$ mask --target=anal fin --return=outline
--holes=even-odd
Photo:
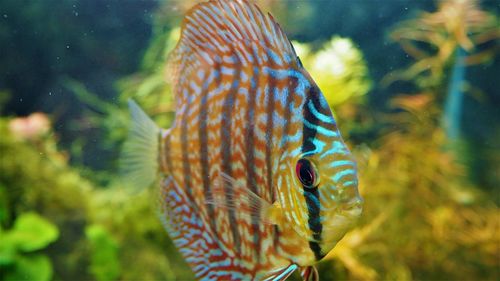
[[[199,208],[195,204],[189,200],[185,193],[185,190],[178,185],[173,177],[169,176],[162,180],[160,190],[159,215],[170,237],[183,257],[191,268],[197,280],[247,280],[251,279],[251,275],[244,273],[238,265],[234,263],[234,258],[224,248],[220,247],[218,239],[209,227],[207,221],[201,217]]]
[[[166,230],[181,254],[190,266],[194,273],[197,279],[203,280],[207,278],[213,270],[214,260],[222,259],[226,258],[225,253],[219,249],[211,231],[205,228],[205,225],[193,203],[189,201],[184,191],[175,181],[171,176],[162,180],[160,189],[159,216]]]

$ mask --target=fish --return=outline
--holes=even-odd
[[[286,280],[294,271],[300,271],[303,280],[319,280],[315,265],[324,258],[355,224],[362,212],[363,200],[358,191],[357,163],[343,140],[332,112],[323,94],[302,64],[286,34],[271,15],[263,13],[256,4],[245,0],[212,0],[195,5],[184,15],[179,42],[167,59],[167,80],[172,86],[176,109],[174,121],[170,129],[159,128],[133,100],[128,101],[132,117],[129,139],[125,144],[122,164],[131,185],[146,187],[154,184],[158,187],[159,215],[168,234],[198,280]]]

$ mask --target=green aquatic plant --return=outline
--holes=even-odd
[[[367,94],[371,88],[371,82],[366,63],[363,58],[362,53],[349,38],[333,37],[330,41],[326,42],[317,52],[312,52],[310,46],[304,43],[293,41],[294,46],[297,53],[301,60],[321,89],[330,106],[337,106],[351,99],[361,98]]]
[[[31,280],[38,280],[40,281],[51,280],[53,275],[52,263],[47,255],[39,252],[59,238],[59,231],[57,227],[45,218],[34,212],[22,213],[16,220],[12,228],[7,230],[0,228],[0,236],[2,237],[0,245],[0,268],[3,273],[3,280],[8,281]]]
[[[441,149],[447,138],[439,125],[448,82],[446,73],[456,65],[456,54],[452,51],[447,64],[442,67],[442,77],[436,80],[430,78],[431,70],[422,71],[415,80],[418,94],[400,95],[389,103],[393,114],[382,113],[360,101],[365,97],[367,70],[355,67],[364,74],[355,78],[340,75],[317,79],[323,72],[333,75],[335,71],[321,64],[317,66],[319,70],[312,70],[318,54],[324,52],[324,59],[337,53],[329,42],[319,52],[309,43],[293,43],[307,69],[309,69],[326,95],[340,95],[329,102],[336,108],[344,136],[354,136],[348,139],[359,163],[360,190],[365,200],[364,216],[359,227],[350,232],[319,267],[323,280],[386,280],[473,279],[498,280],[499,238],[498,206],[478,186],[464,179],[465,167],[456,163],[454,156]],[[38,114],[29,119],[0,118],[0,224],[3,231],[0,248],[4,246],[3,234],[14,229],[14,225],[24,214],[34,210],[61,230],[61,235],[49,245],[33,252],[21,252],[22,257],[44,254],[52,262],[53,280],[191,280],[195,277],[178,253],[155,216],[155,203],[147,193],[129,195],[116,180],[99,181],[95,175],[104,172],[109,179],[119,178],[109,166],[105,172],[90,171],[82,166],[70,166],[69,158],[81,153],[82,147],[77,145],[69,152],[60,150],[58,138],[46,116]],[[67,78],[63,84],[88,106],[89,112],[81,124],[106,128],[107,134],[98,141],[112,151],[125,138],[128,115],[125,99],[133,97],[146,108],[163,127],[168,127],[174,112],[169,86],[163,82],[168,72],[164,68],[167,53],[178,31],[170,31],[157,24],[155,34],[139,72],[124,79],[118,85],[122,95],[115,100],[103,102],[83,84]],[[489,60],[489,53],[474,57],[468,51],[464,62]],[[329,85],[331,77],[349,90],[344,93],[333,84]],[[473,51],[476,55],[489,47],[481,44]],[[418,48],[427,47],[416,42]],[[464,90],[462,82],[458,88]]]
[[[91,247],[91,263],[89,269],[97,281],[112,280],[116,280],[121,271],[120,262],[118,256],[118,246],[117,242],[103,226],[99,225],[88,225],[85,230],[85,235],[89,242]]]
[[[132,194],[120,185],[105,189],[96,190],[93,194],[92,210],[90,216],[91,223],[105,229],[109,240],[115,241],[118,247],[115,252],[117,253],[121,270],[119,276],[119,280],[137,280],[141,279],[148,280],[192,280],[193,276],[189,268],[176,249],[166,234],[160,221],[155,214],[156,208],[156,201],[151,193],[145,192],[137,194]],[[111,263],[111,267],[115,262],[107,260]],[[93,248],[99,252],[100,248]]]
[[[121,187],[118,181],[109,182],[109,186],[97,186],[81,175],[89,172],[69,165],[67,152],[59,150],[57,146],[57,138],[54,134],[50,121],[46,115],[38,113],[33,116],[21,118],[0,118],[0,226],[2,230],[12,228],[16,220],[25,213],[34,210],[56,225],[62,232],[58,239],[44,252],[51,261],[53,270],[52,278],[56,280],[136,280],[140,279],[157,280],[164,278],[189,280],[193,278],[189,269],[165,234],[163,227],[155,215],[155,202],[147,193],[132,196]],[[1,246],[5,246],[2,232]]]
[[[43,252],[52,262],[51,276],[55,279],[73,279],[74,272],[78,272],[84,279],[89,277],[85,274],[77,271],[86,265],[83,251],[77,252],[69,249],[76,249],[79,245],[84,243],[83,231],[82,227],[86,221],[89,193],[92,187],[90,183],[79,175],[79,172],[68,166],[68,155],[58,150],[54,134],[47,116],[40,113],[21,118],[0,118],[0,206],[1,215],[0,228],[5,229],[12,229],[18,220],[26,213],[30,213],[34,211],[62,231],[57,240],[52,243],[47,250],[43,245]],[[33,219],[25,223],[36,225],[38,221]],[[38,258],[42,263],[46,263],[44,258]],[[40,276],[45,273],[40,270]],[[4,236],[2,233],[2,245]]]
[[[391,82],[397,79],[409,80],[416,79],[419,86],[442,84],[442,80],[453,61],[457,49],[462,47],[467,53],[465,60],[466,66],[490,61],[498,51],[498,45],[492,43],[500,38],[500,32],[498,19],[494,14],[481,10],[478,0],[447,0],[438,2],[438,10],[432,13],[423,13],[417,18],[402,22],[391,34],[391,38],[400,44],[407,53],[416,60],[409,68],[403,71],[394,72],[387,76],[385,82]]]
[[[458,138],[460,129],[460,117],[463,111],[462,107],[466,82],[466,70],[467,66],[484,63],[492,60],[499,50],[497,42],[500,38],[500,22],[495,14],[482,10],[477,0],[447,0],[438,2],[438,10],[431,13],[422,13],[419,17],[401,23],[391,34],[391,38],[400,44],[405,51],[416,60],[407,69],[393,72],[386,76],[383,82],[387,84],[397,80],[413,80],[421,89],[434,89],[440,100],[446,99],[442,121],[448,137],[453,140]]]
[[[456,161],[454,155],[441,149],[447,138],[440,126],[440,109],[433,93],[421,93],[417,95],[399,95],[389,103],[396,112],[389,114],[376,113],[377,121],[387,124],[374,141],[369,142],[370,146],[362,145],[354,148],[360,171],[360,192],[365,200],[364,214],[360,227],[347,234],[345,238],[328,257],[334,261],[328,265],[336,264],[334,277],[361,280],[433,280],[470,278],[495,280],[497,276],[496,264],[500,256],[496,246],[500,241],[496,232],[500,224],[496,218],[498,210],[496,205],[486,193],[466,180],[465,167]],[[356,115],[367,115],[361,109]]]

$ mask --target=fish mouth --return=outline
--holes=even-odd
[[[323,211],[327,214],[321,219],[322,224],[327,224],[338,220],[343,221],[346,219],[357,219],[362,214],[364,201],[361,197],[356,197],[348,201],[340,204],[331,209],[325,210]]]
[[[353,199],[348,202],[341,207],[340,211],[341,215],[346,215],[350,217],[359,217],[362,213],[364,200],[360,197]]]
[[[337,243],[346,233],[354,227],[361,216],[363,209],[363,199],[360,197],[356,197],[338,207],[336,211],[327,216],[323,222],[323,240],[322,242],[326,245],[333,245]]]
[[[362,213],[362,208],[358,207],[353,208],[348,210],[344,210],[341,212],[335,215],[330,219],[330,223],[323,225],[323,244],[334,244],[340,240],[343,236],[355,226]]]

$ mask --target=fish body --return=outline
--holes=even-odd
[[[131,131],[131,137],[125,148],[125,164],[132,177],[145,186],[155,178],[160,178],[160,214],[168,233],[198,278],[202,280],[285,280],[295,269],[300,269],[304,280],[316,280],[318,275],[313,265],[324,257],[351,227],[361,213],[362,200],[358,193],[356,165],[341,137],[330,109],[320,90],[302,65],[285,34],[271,16],[263,14],[257,6],[246,1],[224,1],[220,0],[198,4],[186,14],[182,26],[181,37],[168,62],[169,75],[176,100],[176,113],[172,128],[159,130],[134,102],[129,102],[134,121]]]

